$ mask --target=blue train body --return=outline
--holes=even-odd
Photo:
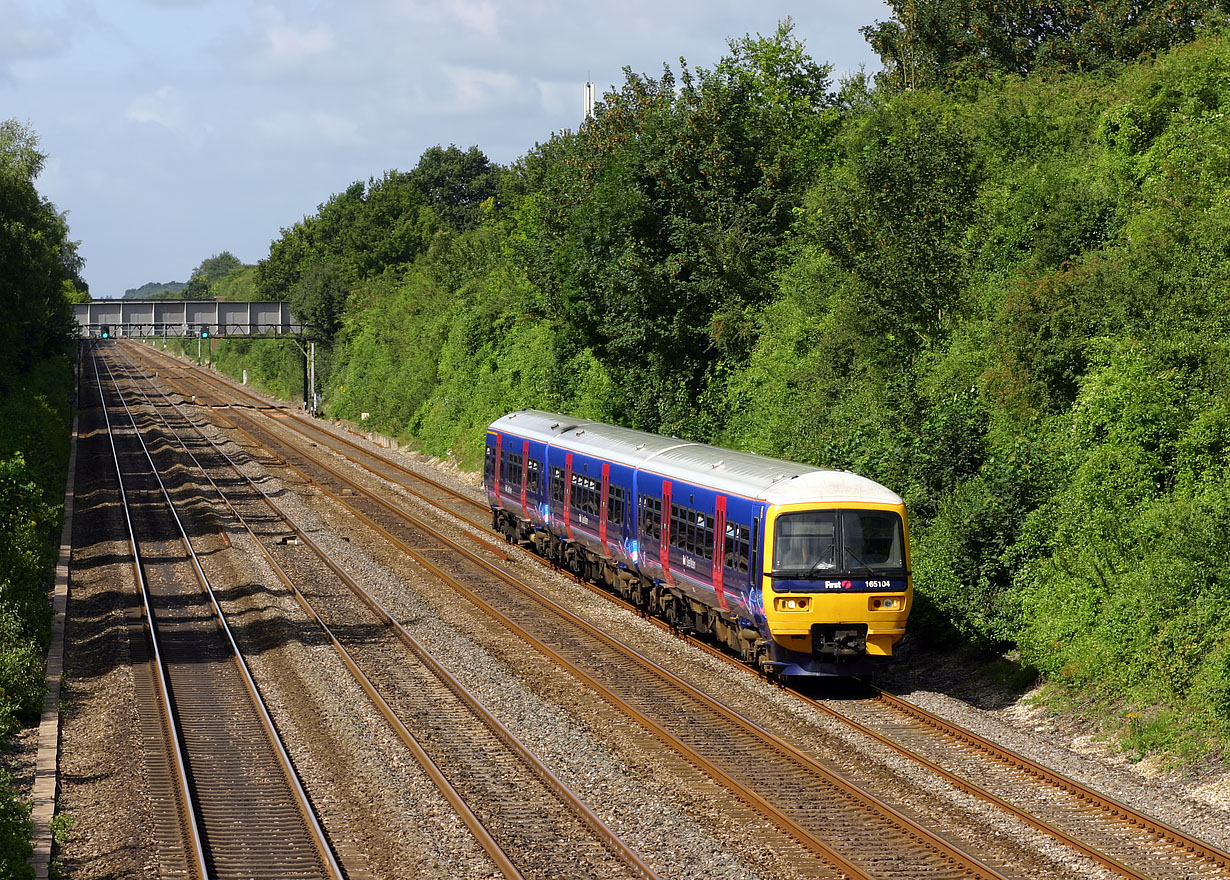
[[[485,485],[496,530],[576,574],[602,584],[681,629],[709,634],[748,661],[781,675],[854,675],[873,670],[903,634],[912,595],[902,499],[872,481],[843,472],[824,470],[529,409],[503,417],[488,428]]]

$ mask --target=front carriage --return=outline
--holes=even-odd
[[[904,508],[900,498],[878,484],[849,473],[824,470],[539,411],[521,411],[498,420],[489,427],[485,483],[496,529],[577,574],[601,583],[681,629],[711,634],[747,660],[783,675],[856,675],[872,670],[903,634],[911,596]]]

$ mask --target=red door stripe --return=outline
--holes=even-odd
[[[604,554],[609,555],[607,543],[607,525],[609,506],[610,472],[610,464],[603,462],[602,467],[602,473],[599,528],[599,537]]]
[[[495,490],[497,501],[497,506],[502,506],[501,501],[501,487],[503,459],[502,450],[503,452],[503,437],[501,433],[497,433],[496,438],[495,486]]]
[[[523,441],[523,453],[522,472],[520,478],[520,501],[523,513],[528,520],[527,490],[529,457],[529,440]]]
[[[671,516],[671,481],[663,481],[662,499],[660,549],[659,547],[661,565],[666,583],[673,584],[673,577],[670,570],[670,538]]]
[[[573,462],[573,457],[572,453],[567,453],[565,463],[564,503],[563,509],[566,533],[569,540],[573,540],[573,533],[571,521],[572,470]]]
[[[714,529],[714,541],[712,567],[712,578],[719,609],[725,612],[729,610],[723,582],[724,570],[725,537],[726,515],[726,496],[718,495],[716,499],[716,505]]]

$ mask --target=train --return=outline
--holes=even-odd
[[[681,631],[709,637],[770,676],[784,678],[867,675],[884,666],[905,631],[913,595],[905,505],[897,494],[870,479],[842,470],[827,470],[539,410],[520,410],[497,419],[487,429],[483,483],[496,532],[586,580],[596,582]]]

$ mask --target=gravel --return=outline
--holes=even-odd
[[[255,462],[244,467],[424,644],[665,878],[800,877],[791,852],[761,821],[681,760],[664,759],[648,735],[422,572],[406,558],[379,543],[296,478],[271,477]],[[262,589],[237,591],[230,603],[237,615],[264,622],[271,640],[253,659],[253,670],[329,830],[361,877],[494,877],[492,866],[325,646],[302,634],[303,614],[275,581],[245,535],[228,528],[231,546],[210,564]],[[121,609],[134,595],[124,549],[86,533],[76,535],[69,627],[66,708],[62,719],[61,808],[78,820],[72,839],[60,855],[68,877],[157,877],[147,817]],[[889,679],[897,694],[1223,848],[1230,845],[1230,775],[1213,768],[1197,775],[1161,772],[1155,763],[1132,764],[1083,730],[985,682],[971,684],[967,657],[905,652]],[[972,799],[922,778],[913,770],[825,719],[791,693],[695,648],[511,547],[508,567],[584,618],[638,646],[654,660],[772,730],[800,740],[842,737],[855,761],[882,762],[917,787],[917,810],[933,810],[936,802],[997,821]],[[1014,839],[1054,876],[1097,876],[1084,861],[1001,819],[994,831]],[[416,468],[432,467],[432,477],[481,499],[478,477],[413,453],[400,453]],[[27,736],[4,761],[22,774]],[[199,420],[212,412],[189,406]]]

